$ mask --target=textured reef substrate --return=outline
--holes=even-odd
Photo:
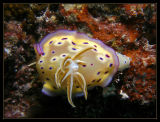
[[[4,4],[4,37],[3,44],[4,56],[3,54],[4,62],[4,118],[32,118],[30,117],[49,118],[102,118],[156,118],[156,42],[157,4],[148,4]],[[60,29],[75,30],[86,34],[90,37],[100,40],[117,51],[128,56],[132,59],[130,68],[116,74],[112,82],[108,87],[104,89],[97,87],[89,91],[88,100],[85,101],[84,97],[73,98],[76,108],[71,107],[68,102],[66,96],[49,97],[42,94],[41,89],[43,84],[41,83],[35,66],[28,65],[32,63],[37,59],[34,51],[33,44],[40,41],[47,34]],[[128,95],[128,98],[124,99],[121,93],[122,92]]]

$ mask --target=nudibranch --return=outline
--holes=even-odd
[[[87,100],[87,90],[96,86],[106,87],[111,81],[114,75],[118,70],[122,70],[129,67],[130,62],[130,58],[115,51],[110,47],[104,44],[102,41],[91,38],[84,34],[75,31],[63,30],[59,30],[55,32],[50,34],[49,34],[40,41],[40,43],[34,45],[34,47],[37,57],[36,67],[41,79],[44,83],[43,87],[42,92],[47,95],[52,96],[55,94],[63,92],[67,94],[68,101],[74,108],[75,106],[72,101],[72,93],[76,95],[81,94],[85,95],[84,96]]]

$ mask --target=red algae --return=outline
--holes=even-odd
[[[113,39],[114,38],[120,38],[116,40],[118,40],[122,38],[125,39],[126,42],[134,42],[139,35],[136,29],[137,28],[129,28],[122,24],[123,23],[114,22],[116,18],[117,17],[113,16],[106,18],[107,19],[103,21],[99,21],[99,20],[92,17],[89,13],[87,9],[87,5],[82,5],[82,9],[80,10],[76,10],[74,9],[69,11],[65,11],[65,10],[63,7],[61,10],[62,15],[67,16],[68,16],[72,13],[73,13],[77,16],[77,20],[78,22],[82,22],[86,23],[88,27],[92,33],[94,38],[101,40],[104,42],[106,42]]]
[[[125,12],[129,15],[133,16],[137,16],[139,14],[145,15],[144,14],[143,8],[144,9],[149,5],[147,4],[123,4],[122,7],[125,8]]]
[[[140,48],[136,50],[130,50],[124,51],[124,54],[130,57],[131,57],[132,61],[131,62],[131,69],[130,67],[125,75],[127,76],[124,79],[124,81],[121,90],[125,91],[130,97],[130,99],[131,101],[136,100],[140,101],[143,103],[148,103],[156,99],[156,69],[155,71],[156,65],[156,55],[155,51],[153,53],[153,50],[155,50],[155,45],[150,48],[151,49],[146,51],[145,49],[141,48]]]
[[[4,118],[14,118],[27,117],[27,113],[33,105],[39,104],[39,102],[36,98],[40,99],[40,95],[41,84],[37,82],[38,80],[34,65],[33,67],[26,66],[35,60],[35,55],[33,47],[33,43],[37,42],[41,38],[45,35],[60,29],[65,29],[78,31],[86,34],[93,38],[100,40],[117,51],[131,58],[131,64],[130,68],[123,71],[122,76],[119,80],[113,79],[113,85],[115,81],[119,86],[112,91],[114,95],[118,92],[118,96],[122,91],[128,95],[129,102],[140,101],[141,104],[156,102],[156,86],[157,88],[156,79],[156,30],[157,17],[156,8],[156,4],[118,4],[114,5],[102,4],[67,4],[28,4],[24,5],[16,4],[9,4],[4,6],[4,46],[4,67],[5,73],[4,84],[5,82],[4,91]],[[64,112],[66,116],[65,117],[77,115],[79,117],[77,113],[83,113],[85,108],[86,113],[85,117],[91,113],[86,110],[91,110],[99,112],[99,113],[95,115],[97,117],[107,112],[103,111],[106,106],[106,102],[108,98],[102,100],[101,93],[97,93],[98,99],[93,101],[85,107],[83,100],[77,101],[81,104],[84,104],[78,110],[74,111],[68,107],[65,106],[66,110],[62,109],[65,103],[57,104],[58,99],[54,100],[51,103],[55,113],[58,117]],[[129,114],[127,112],[126,116],[118,115],[115,117],[125,117]],[[118,76],[122,74],[119,71]],[[122,85],[117,83],[122,82]],[[118,101],[112,101],[116,103]],[[94,108],[98,108],[98,111]],[[146,113],[145,115],[142,117],[146,117]]]

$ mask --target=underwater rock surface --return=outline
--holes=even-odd
[[[63,118],[61,117],[70,118],[156,118],[156,63],[156,37],[157,32],[156,28],[157,18],[157,5],[153,3],[151,4],[4,4],[4,38],[3,42],[4,74],[4,118],[46,118]],[[37,43],[46,35],[60,29],[75,30],[86,34],[90,37],[103,41],[107,45],[111,47],[118,52],[123,54],[131,58],[131,68],[118,72],[114,77],[111,84],[106,88],[96,87],[88,92],[88,97],[87,101],[82,97],[73,98],[77,107],[73,108],[69,105],[65,95],[53,97],[49,97],[42,94],[41,91],[43,85],[40,81],[35,65],[31,65],[36,59],[36,53],[35,55],[33,44]]]

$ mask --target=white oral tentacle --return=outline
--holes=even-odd
[[[70,64],[70,65],[66,67],[70,69],[69,70],[62,80],[61,83],[62,84],[67,77],[73,72],[77,70],[78,70],[79,67],[78,66],[73,60],[69,59],[67,59],[64,64],[65,67],[65,65],[69,60]],[[60,84],[59,83],[59,85],[60,85]]]
[[[55,74],[55,82],[57,87],[59,87],[57,80],[58,82],[58,73],[60,69],[61,68],[57,69],[56,73]]]
[[[84,85],[83,90],[85,97],[86,100],[87,98],[87,94],[85,90],[86,90],[86,84],[84,76],[80,73],[78,72],[73,73],[81,77],[81,78],[83,82],[83,87]]]
[[[72,71],[70,70],[69,70],[62,80],[61,83],[62,84],[66,78],[70,75]]]
[[[71,73],[71,77],[70,86],[70,98],[71,102],[70,100],[72,106],[75,107],[72,101],[72,94],[73,82],[73,73]]]
[[[68,59],[65,61],[63,66],[65,66],[68,61],[71,63],[73,61],[70,59]]]
[[[74,78],[73,80],[74,75],[75,75],[79,76],[82,80],[83,84],[83,91],[85,95],[85,99],[87,99],[86,84],[84,77],[81,73],[77,72],[79,68],[79,64],[78,66],[79,63],[86,64],[84,61],[78,60],[67,59],[64,63],[64,64],[63,63],[62,69],[64,65],[65,69],[66,68],[70,69],[69,70],[63,78],[60,84],[59,85],[63,83],[66,78],[70,75],[71,79],[70,77],[70,85],[68,91],[69,89],[68,96],[69,94],[68,99],[70,104],[74,107],[75,107],[75,106],[72,101],[72,94],[73,84]],[[67,62],[71,63],[67,66],[65,66]]]
[[[75,63],[78,63],[76,64],[81,63],[86,64],[86,62],[80,60],[76,60]]]
[[[66,63],[65,62],[71,57],[69,56],[68,56],[61,62],[60,67],[61,71],[64,73],[65,73],[64,68],[66,67],[64,67]]]

